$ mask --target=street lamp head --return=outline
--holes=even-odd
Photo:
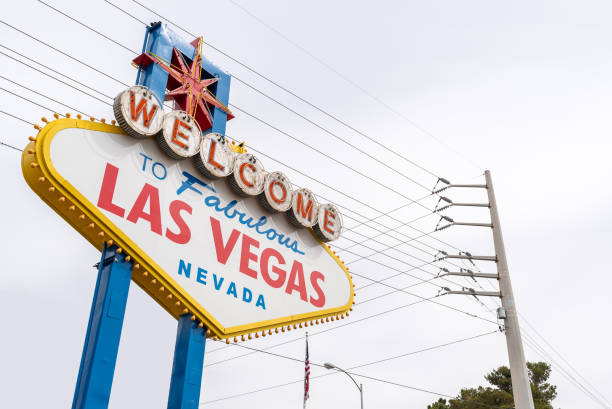
[[[327,362],[323,364],[326,369],[335,369],[336,367],[336,366],[328,362]]]

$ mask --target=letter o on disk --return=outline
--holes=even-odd
[[[225,138],[218,133],[208,133],[203,137],[199,153],[194,156],[195,165],[202,174],[210,179],[221,178],[229,176],[233,171],[234,159],[234,153],[227,144]]]
[[[162,106],[156,95],[149,88],[142,86],[133,86],[118,94],[114,99],[113,106],[114,115],[119,125],[125,133],[136,138],[146,138],[155,135],[161,130],[164,117]]]
[[[173,159],[182,159],[191,157],[197,154],[199,151],[202,139],[201,130],[195,119],[183,111],[172,111],[164,114],[162,129],[157,133],[156,138],[161,149]]]
[[[288,211],[292,205],[292,190],[290,180],[282,173],[277,171],[266,174],[264,181],[264,187],[263,192],[258,195],[258,199],[262,206],[272,213]]]
[[[265,175],[262,163],[253,154],[245,153],[236,156],[234,161],[233,172],[227,179],[230,186],[236,193],[244,197],[256,196],[263,192]]]

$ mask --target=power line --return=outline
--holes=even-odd
[[[29,61],[37,64],[57,74],[70,79],[72,81],[86,88],[110,99],[113,99],[113,97],[101,92],[100,91],[85,84],[71,77],[68,77],[60,72],[48,66],[25,55],[20,53],[17,51],[2,44],[0,44],[0,48],[1,47]],[[14,60],[23,64],[33,69],[46,75],[48,74],[36,69],[36,68],[24,63],[21,61],[7,54],[0,52],[3,55]],[[99,101],[106,102],[90,94],[85,94]],[[72,87],[72,85],[66,83],[61,80],[54,77],[50,76],[60,82]]]
[[[23,99],[31,103],[48,110],[53,111],[52,109],[36,102],[28,99],[22,96],[6,90],[4,88],[0,88],[5,91],[10,93],[15,96]],[[413,265],[395,257],[386,254],[384,255],[406,264],[410,266],[414,269],[419,269],[430,274],[430,273],[422,269],[423,268],[413,266]],[[23,85],[11,80],[4,77],[0,76],[2,78],[24,88],[32,91],[44,97],[49,98],[45,95],[32,90],[29,88]],[[394,268],[375,260],[370,260],[382,266],[389,268]],[[416,276],[408,274],[412,277],[422,281],[425,283],[426,281]],[[50,98],[49,99],[62,105],[66,105],[61,102]],[[405,274],[407,272],[402,272],[397,269],[393,269],[401,273]],[[353,262],[360,260],[365,257],[360,258],[360,259],[352,261]],[[370,247],[364,246],[373,250],[375,250]],[[353,254],[358,254],[356,253],[350,252]],[[417,258],[407,253],[406,253],[411,256]],[[106,103],[109,105],[111,103]],[[350,264],[350,262],[346,264]]]
[[[240,81],[244,84],[257,91],[286,109],[311,123],[335,138],[340,140],[349,146],[390,169],[428,191],[428,187],[418,182],[361,149],[318,124],[301,114],[278,101],[254,87],[242,81]],[[109,41],[130,52],[136,55],[139,54],[121,43],[93,28],[79,20],[41,0],[36,0],[40,3],[48,7],[80,25],[97,34]],[[346,166],[351,170],[356,171],[355,169],[335,159],[330,156],[297,138],[295,138],[285,132],[285,135],[325,156],[329,159]],[[257,117],[232,104],[230,105],[255,119],[262,120]],[[385,185],[362,173],[357,173],[382,186]],[[405,198],[412,201],[414,200],[405,195],[401,194],[400,195]],[[386,187],[394,193],[399,194],[395,189]],[[280,132],[280,130],[269,124],[267,125]]]
[[[136,53],[128,47],[118,42],[110,37],[91,27],[74,18],[66,13],[41,0],[35,0],[48,7],[67,18],[101,36],[109,41],[126,50],[132,53]]]
[[[391,152],[397,155],[397,152],[392,150],[353,128],[339,119],[300,97],[298,95],[283,87],[264,75],[260,73],[209,43],[203,40],[205,44],[219,52],[233,61],[246,68],[257,75],[294,96],[316,109],[327,115],[371,140],[372,140]],[[193,37],[197,37],[195,34],[191,33],[165,17],[139,2],[135,0],[131,0],[135,3],[152,13],[167,21],[181,30]],[[279,104],[295,113],[297,113],[278,101],[249,84],[233,75],[234,78],[265,96],[271,99]],[[147,26],[147,24],[130,13],[107,0],[103,0],[107,3],[127,15]],[[273,128],[282,133],[283,132],[249,113],[242,110],[234,105],[232,105],[233,107]],[[433,176],[438,177],[437,175],[419,166],[421,169],[425,170]],[[418,128],[420,129],[437,140],[436,138],[424,129]],[[412,199],[407,197],[406,198],[411,201],[409,204],[416,202]],[[403,158],[416,166],[418,166],[404,157],[400,155]],[[413,125],[418,127],[419,126],[413,123]],[[303,143],[302,141],[298,140],[298,142]],[[410,123],[410,119],[404,118],[407,119]],[[87,26],[79,22],[81,24],[87,27]],[[299,115],[304,118],[300,113]]]
[[[549,363],[550,367],[555,367],[559,370],[559,374],[575,386],[588,397],[596,403],[605,409],[609,409],[609,407],[579,382],[561,366],[531,337],[524,331],[522,339],[525,344],[542,358]]]
[[[323,333],[360,322],[369,319],[392,312],[427,301],[431,300],[431,298],[435,298],[438,296],[435,296],[428,299],[421,297],[421,300],[407,304],[379,313],[356,320],[351,321],[344,324],[323,330],[313,334],[311,336],[317,335]],[[212,366],[220,363],[250,355],[250,353],[209,364],[208,366]],[[376,296],[359,303],[357,304],[363,304],[383,297],[391,293]],[[394,290],[393,292],[401,291],[407,288],[422,284],[428,281],[424,280],[422,282]],[[22,152],[23,150],[0,141],[0,144],[18,151]],[[269,347],[272,348],[296,341],[304,337],[285,342]],[[7,115],[25,122],[24,120],[11,114],[7,114]],[[465,313],[473,317],[477,317],[475,315],[462,311]],[[210,352],[213,352],[226,348],[222,347]],[[447,306],[446,305],[437,303],[438,305]],[[263,352],[263,350],[258,350],[259,352]],[[0,111],[0,112],[5,113],[4,111]],[[437,277],[432,278],[436,279]]]
[[[350,367],[346,370],[348,371],[380,363],[422,353],[479,338],[496,333],[497,331],[492,331],[469,337],[460,339],[437,345],[374,361]],[[422,388],[419,388],[363,374],[352,372],[347,372],[352,375],[376,381],[406,388],[449,398],[460,401],[465,401],[452,396]],[[290,382],[272,386],[252,391],[204,402],[200,402],[200,406],[216,402],[278,388],[304,381],[302,379]],[[261,352],[273,356],[301,363],[305,362],[301,359],[281,354],[274,353],[239,344],[235,345],[257,352]],[[336,373],[334,372],[310,377],[313,379],[332,375]],[[490,405],[469,401],[472,403],[478,404],[484,407],[498,408]],[[324,368],[324,365],[311,362],[311,365]]]
[[[8,116],[25,123],[33,126],[35,124],[24,119],[9,113],[2,110],[0,110],[0,114],[1,113]]]
[[[39,104],[34,102],[33,103],[39,106],[43,106]],[[432,233],[424,233],[424,235],[427,235]],[[34,38],[36,38],[35,37],[28,35],[29,37]],[[47,4],[41,1],[41,3],[46,5]],[[347,165],[345,165],[352,169],[354,169],[353,168]],[[89,27],[85,25],[81,23],[83,26],[87,27]],[[92,31],[96,32],[97,34],[97,31],[92,29]],[[421,231],[417,229],[416,229],[414,230]],[[254,116],[250,114],[248,114],[251,116]],[[52,6],[51,8],[52,8],[55,10]],[[43,44],[47,45],[46,43]],[[121,81],[116,80],[119,82]],[[76,87],[71,86],[74,88]],[[299,139],[294,138],[297,140]],[[316,148],[312,148],[315,149],[316,151]],[[419,204],[422,206],[424,205]],[[58,50],[55,48],[54,48],[54,49]],[[75,58],[73,57],[72,57],[73,59]],[[61,13],[64,14],[66,13]],[[12,27],[14,26],[9,26]],[[21,32],[20,29],[19,31]],[[78,61],[80,61],[79,59]],[[106,73],[105,75],[107,75]],[[410,200],[412,200],[411,198]],[[27,33],[26,34],[27,36]]]
[[[398,173],[399,175],[420,187],[426,190],[430,190],[428,187],[394,168],[360,148],[334,133],[300,113],[260,90],[244,81],[234,75],[231,75],[234,79],[268,99],[276,103],[288,111],[299,117],[337,139],[378,163],[391,170]]]
[[[0,140],[0,145],[7,147],[20,152],[23,152],[23,149],[18,148],[14,146],[1,141]],[[5,112],[1,111],[0,112],[4,113]]]
[[[28,37],[37,42],[46,46],[67,57],[78,62],[100,74],[106,77],[115,81],[124,86],[129,86],[128,84],[124,83],[109,75],[94,67],[89,64],[82,61],[63,51],[62,51],[55,47],[11,25],[0,19],[0,23],[1,23],[14,30]]]
[[[41,104],[24,97],[4,88],[0,87],[0,90],[4,91],[12,95],[22,99],[35,105],[52,112],[55,112],[55,110],[49,108]],[[23,122],[28,122],[24,120],[23,120]]]
[[[518,312],[519,316],[544,342],[548,347],[560,357],[562,361],[566,363],[571,370],[577,375],[603,399],[608,405],[612,406],[612,403],[600,392],[583,376],[564,358],[562,354],[549,343],[537,330],[526,318],[522,313]]]
[[[436,142],[445,147],[481,171],[482,167],[477,164],[457,150],[449,145],[415,122],[379,98],[372,94],[366,89],[361,86],[306,49],[292,40],[282,33],[255,15],[243,6],[232,0],[227,0],[229,1],[264,26],[278,35],[326,68],[369,97],[387,109],[406,121],[416,129],[435,140]],[[263,78],[299,99],[305,103],[363,136],[371,140],[371,138],[327,112],[296,95],[292,92],[274,82],[257,72],[247,67],[245,67],[257,75]],[[422,169],[434,176],[434,174],[419,166]],[[373,142],[378,143],[374,139]],[[134,0],[135,3],[140,4]]]
[[[0,78],[1,78],[13,84],[23,88],[29,91],[47,99],[74,111],[86,116],[90,117],[90,115],[86,114],[83,112],[66,104],[59,101],[39,92],[28,87],[22,84],[7,78],[1,75],[0,74]]]
[[[440,176],[409,159],[403,155],[391,149],[377,140],[357,129],[341,119],[302,97],[285,87],[276,82],[267,76],[259,72],[208,42],[204,41],[205,44],[227,58],[263,79],[321,113],[362,136],[391,153],[434,177]],[[150,12],[165,20],[187,34],[193,37],[197,37],[197,35],[193,34],[140,2],[133,0],[132,1]],[[103,0],[125,14],[146,25],[143,21],[139,19],[132,14],[124,10],[107,0]],[[246,82],[233,75],[232,76],[241,82],[247,84]]]
[[[353,275],[361,277],[371,281],[375,283],[389,287],[397,291],[400,291],[419,298],[426,299],[419,295],[409,292],[404,289],[398,288],[387,284],[379,280],[372,279],[366,276],[358,274],[353,272]],[[429,300],[434,303],[456,311],[458,311],[473,317],[487,321],[492,322],[475,314],[468,313],[462,310],[444,304]],[[17,94],[7,91],[8,92],[15,96],[23,99],[31,103],[48,110],[53,111],[52,109],[41,104],[35,102]],[[400,273],[406,274],[400,270],[386,265],[374,260],[371,260],[378,264],[394,270]],[[428,283],[433,284],[418,277],[410,274],[407,274],[419,280],[420,280],[424,283]],[[4,88],[0,88],[1,89],[6,91]],[[442,287],[437,285],[436,285],[438,287]]]
[[[82,93],[106,104],[110,106],[111,104],[96,97],[88,93],[83,91],[76,87],[57,78],[47,73],[41,72],[43,74],[49,76],[49,77],[58,81],[63,84],[68,86]],[[40,72],[30,65],[25,63],[22,61],[16,59],[0,51],[0,54],[2,54],[14,60],[19,63],[23,64],[32,69],[38,71],[36,72]],[[87,87],[109,98],[111,98],[111,97],[104,94],[99,91],[94,89],[95,88]],[[38,94],[59,103],[63,105],[66,105],[62,103],[39,93]],[[56,70],[53,71],[67,78],[71,78],[63,74]],[[410,240],[408,241],[412,241],[414,238],[411,237],[404,234],[403,233],[404,236],[409,238]],[[360,202],[367,206],[377,211],[379,211],[378,210],[362,202]],[[34,61],[28,57],[23,55],[24,54],[20,54],[21,56],[30,60]],[[344,193],[330,186],[330,188],[331,188],[340,193],[342,194]],[[24,87],[24,88],[28,89],[30,89],[26,87],[13,81],[10,82],[12,82]],[[425,234],[422,236],[434,234],[436,232],[433,232]],[[360,214],[348,208],[346,209],[357,214]],[[411,254],[398,250],[399,251],[405,254],[412,256]],[[415,240],[418,242],[422,244],[426,244],[418,240]],[[411,245],[411,247],[413,247],[422,251],[422,250],[417,247],[415,247]],[[311,178],[317,182],[322,183],[316,179]],[[81,61],[73,57],[72,58],[82,63]],[[378,243],[384,244],[384,243],[374,240],[376,242],[380,242]],[[402,242],[404,243],[399,243],[401,244],[405,244],[408,242]],[[49,108],[44,107],[48,110]],[[278,161],[273,158],[275,161]],[[434,247],[428,246],[432,248]],[[36,104],[39,105],[40,107],[40,104]],[[372,228],[371,225],[370,228]],[[328,186],[330,185],[325,185]],[[423,199],[418,199],[421,200]],[[361,216],[364,217],[366,216]]]
[[[336,326],[327,328],[322,330],[308,335],[311,337],[351,325],[394,312],[403,309],[425,302],[427,300],[423,299],[396,307],[364,317],[355,320],[355,319]],[[224,359],[207,365],[207,367],[216,365],[237,359],[257,353],[257,351],[251,352],[241,355]],[[265,350],[271,349],[299,341],[305,337],[300,337],[295,339],[286,341],[266,347]],[[435,299],[438,295],[430,297]]]
[[[403,289],[392,286],[381,281],[373,279],[363,275],[358,274],[353,272],[353,276],[358,276],[371,281],[390,288],[394,289],[394,290],[403,292],[421,299],[425,299],[425,297],[409,292]],[[454,310],[485,321],[491,322],[497,325],[497,323],[487,319],[479,316],[475,314],[469,313],[459,309],[440,303],[431,300],[427,300],[431,302],[449,309]],[[48,110],[53,111],[52,109],[41,104],[37,103],[17,94],[7,91],[8,92],[15,96],[23,99],[31,103]],[[401,273],[405,273],[402,271],[383,264],[374,260],[372,261],[378,264],[395,270]],[[427,282],[419,277],[413,276],[413,277],[418,279],[424,282]],[[1,88],[0,89],[5,90]]]
[[[49,47],[62,54],[82,64],[87,67],[92,69],[101,74],[125,86],[129,86],[128,84],[121,81],[109,75],[74,57],[67,53],[62,51],[55,47],[13,26],[1,20],[0,22],[15,30],[44,45]],[[418,200],[414,200],[400,193],[400,195],[418,204],[431,212],[431,209],[429,209],[420,203],[417,202],[431,195],[428,195]],[[458,249],[458,248],[437,238],[431,237],[438,241],[453,248]],[[357,201],[379,212],[380,211],[358,200],[351,197],[352,199]],[[387,216],[401,223],[403,222],[398,219],[391,216]],[[422,231],[411,226],[407,226],[417,231],[424,233]],[[409,238],[411,236],[406,236],[404,233],[398,232],[397,233]],[[250,114],[248,115],[256,118],[261,121],[266,122]],[[337,191],[350,198],[350,196],[343,193],[335,189]],[[343,163],[342,164],[350,169],[351,167]],[[386,187],[389,189],[395,192],[392,188]],[[92,29],[92,31],[96,31]]]
[[[391,187],[351,166],[342,161],[339,160],[317,148],[305,142],[300,138],[296,137],[289,133],[279,128],[267,121],[257,116],[234,104],[229,104],[232,108],[237,110],[274,130],[283,135],[307,147],[325,157],[331,161],[336,163],[348,169],[371,182],[376,184],[399,196],[400,196],[430,211],[433,211],[421,203],[400,192],[396,189]]]

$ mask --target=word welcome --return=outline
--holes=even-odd
[[[288,178],[280,172],[266,172],[260,160],[240,147],[230,145],[223,135],[215,133],[202,134],[198,124],[193,117],[183,111],[173,111],[165,113],[159,100],[150,89],[143,86],[132,86],[115,97],[113,107],[116,119],[123,130],[129,135],[139,138],[154,136],[162,150],[170,157],[177,160],[192,158],[197,169],[208,179],[225,178],[236,194],[245,197],[256,197],[265,209],[272,213],[286,213],[289,221],[297,227],[311,228],[320,240],[326,242],[337,239],[342,232],[342,218],[336,207],[331,204],[319,205],[314,194],[307,189],[293,190],[292,185]]]

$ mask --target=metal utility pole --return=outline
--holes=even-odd
[[[524,351],[512,287],[510,279],[502,233],[490,171],[486,170],[485,175],[493,235],[494,245],[496,255],[502,306],[505,312],[504,324],[510,367],[515,409],[534,409],[533,401],[526,364]]]
[[[474,272],[468,269],[462,269],[458,272],[450,271],[446,268],[440,269],[445,273],[440,276],[465,276],[491,279],[496,278],[499,283],[499,291],[477,291],[471,288],[464,288],[460,291],[455,291],[445,287],[445,294],[452,294],[465,295],[477,297],[484,296],[500,297],[502,305],[498,310],[498,319],[503,319],[504,323],[510,367],[515,409],[534,409],[533,400],[527,370],[523,346],[507,262],[496,201],[490,171],[485,172],[486,185],[464,184],[451,184],[447,179],[439,179],[447,185],[431,192],[437,194],[450,188],[481,188],[487,190],[488,198],[488,203],[457,203],[446,197],[440,197],[439,204],[443,201],[447,203],[433,212],[438,212],[453,207],[469,206],[474,207],[489,207],[491,223],[475,223],[457,222],[445,215],[440,215],[440,221],[434,230],[439,231],[454,226],[488,227],[492,229],[494,244],[495,256],[486,256],[476,255],[463,251],[458,254],[449,254],[444,251],[438,251],[445,256],[438,260],[455,259],[463,259],[471,262],[475,260],[495,262],[497,266],[497,274]],[[439,226],[443,220],[449,222],[445,226]]]

